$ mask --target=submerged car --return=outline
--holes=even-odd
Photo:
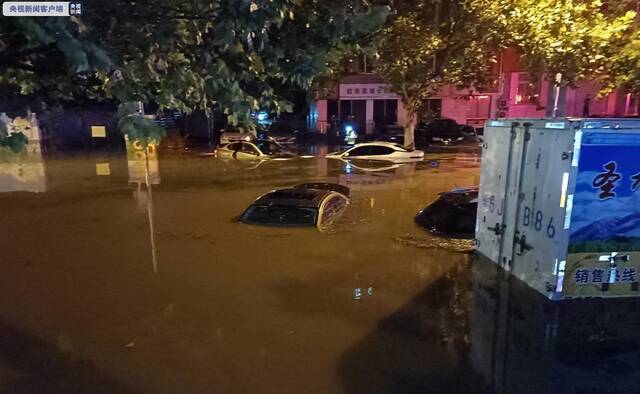
[[[299,184],[293,187],[296,189],[310,189],[327,190],[337,192],[342,194],[348,198],[350,194],[350,189],[346,186],[338,184],[333,183],[314,182],[310,183]]]
[[[307,184],[287,189],[274,190],[260,197],[250,206],[246,210],[239,219],[241,223],[257,225],[283,227],[312,227],[323,228],[335,222],[345,210],[349,202],[348,196],[336,190],[343,190],[345,186],[328,184],[321,184],[323,188],[313,188],[307,186],[320,186],[320,184]]]
[[[448,192],[441,193],[437,199],[418,213],[415,219],[416,223],[434,234],[455,238],[473,238],[475,233],[475,227],[477,214],[478,198],[478,187],[466,188],[455,189]]]
[[[257,140],[252,142],[244,141],[240,141],[234,142],[224,145],[217,149],[216,156],[220,158],[247,159],[285,159],[299,157],[295,154],[284,149],[281,145],[269,140]]]
[[[394,161],[422,159],[425,156],[423,151],[408,148],[396,143],[378,141],[376,142],[364,143],[358,144],[344,151],[331,153],[326,156],[327,158],[338,159],[351,159],[353,158],[369,160],[390,160]]]

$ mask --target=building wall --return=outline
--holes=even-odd
[[[459,90],[452,86],[444,87],[435,98],[441,100],[441,117],[454,119],[461,124],[483,125],[486,119],[496,118],[503,114],[512,118],[541,118],[546,114],[550,85],[543,75],[536,90],[532,89],[537,94],[537,103],[518,103],[518,96],[522,94],[521,78],[525,78],[528,74],[521,72],[517,56],[507,50],[502,58],[504,72],[499,76],[500,84],[496,92],[485,93],[467,89]],[[603,98],[598,98],[599,86],[593,81],[582,81],[574,88],[566,88],[565,115],[569,117],[582,117],[586,98],[589,97],[589,115],[606,117],[623,116],[638,114],[638,100],[620,92],[615,92]],[[369,84],[341,84],[339,88],[339,100],[366,100],[366,131],[370,134],[374,129],[373,100],[382,99],[397,99],[397,125],[406,126],[408,120],[406,110],[399,96],[391,91],[388,85],[381,83],[371,83]],[[319,100],[318,105],[318,129],[323,130],[322,126],[327,124],[326,100]],[[500,102],[506,102],[506,108],[501,107]]]
[[[565,115],[569,117],[582,117],[586,97],[589,97],[589,116],[623,116],[627,115],[624,105],[620,100],[620,94],[616,92],[603,98],[598,98],[598,93],[600,88],[596,83],[589,81],[583,81],[578,83],[575,88],[567,88],[566,92],[565,111]],[[505,74],[505,78],[510,80],[509,88],[504,90],[506,94],[501,97],[506,100],[508,105],[507,117],[545,117],[547,102],[550,93],[548,80],[543,78],[540,83],[540,92],[538,104],[518,104],[517,101],[519,81],[523,73],[517,72],[513,72]]]

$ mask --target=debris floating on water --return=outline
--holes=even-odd
[[[433,249],[439,248],[460,253],[468,253],[474,251],[474,240],[470,239],[450,239],[433,236],[418,236],[414,234],[407,234],[396,237],[395,241],[401,244],[420,248]]]

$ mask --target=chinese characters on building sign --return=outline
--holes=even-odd
[[[376,88],[347,88],[346,90],[346,94],[349,95],[370,95],[377,94],[379,95],[384,94],[391,93],[393,92],[388,89],[386,89],[382,86],[380,86]]]
[[[599,173],[592,181],[592,187],[600,190],[599,197],[600,200],[606,200],[610,198],[615,198],[617,194],[614,190],[618,186],[615,184],[623,179],[623,174],[616,172],[617,168],[617,164],[615,161],[611,161],[603,165],[604,172]],[[632,181],[631,190],[635,192],[640,188],[640,172],[630,176],[630,180]]]
[[[598,268],[588,269],[576,269],[574,276],[574,282],[579,285],[598,284],[614,282],[634,283],[638,282],[637,277],[637,270],[633,267],[628,267],[621,270],[615,270]]]

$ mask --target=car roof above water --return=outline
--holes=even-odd
[[[370,146],[383,146],[392,148],[396,149],[405,150],[405,149],[402,145],[395,142],[381,141],[374,141],[370,142],[367,142],[358,144],[353,147]]]
[[[334,192],[327,190],[292,188],[287,189],[281,189],[272,191],[262,196],[257,200],[255,201],[254,205],[279,205],[310,208],[319,208],[325,198]]]

